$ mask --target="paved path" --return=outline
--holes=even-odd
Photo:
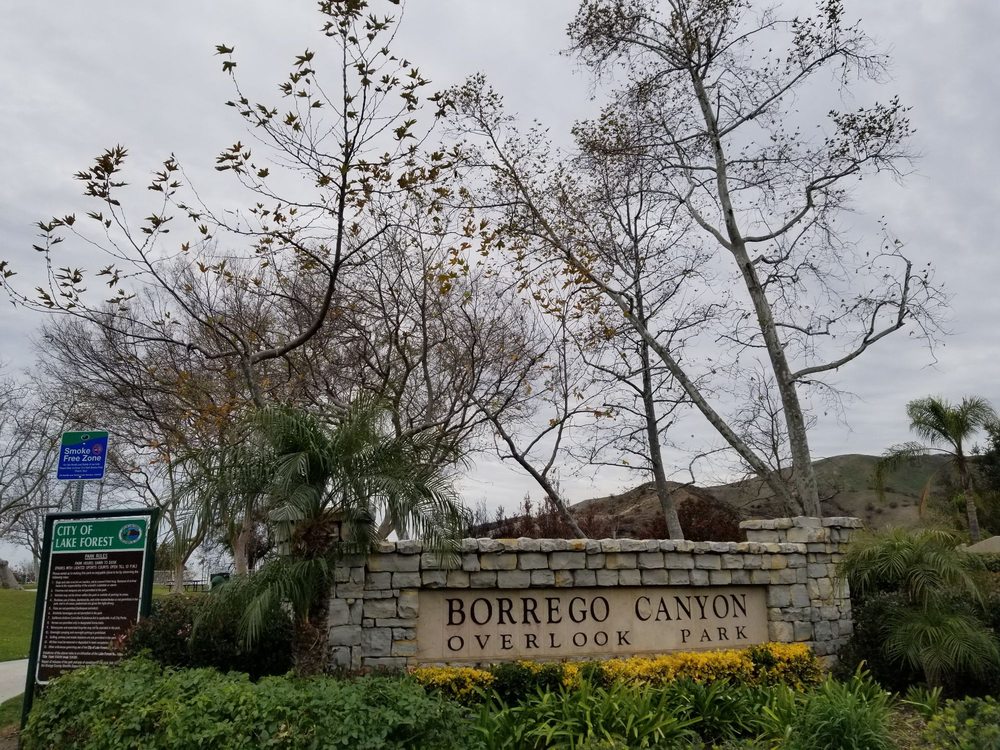
[[[22,693],[24,690],[28,660],[21,660],[0,662],[0,702],[5,701]]]

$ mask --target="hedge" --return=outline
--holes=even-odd
[[[211,669],[166,669],[149,659],[131,659],[113,667],[91,667],[77,670],[54,681],[36,702],[22,737],[24,750],[96,750],[140,748],[144,750],[187,750],[201,747],[216,750],[246,750],[264,748],[291,750],[345,749],[356,750],[463,750],[473,745],[471,723],[459,705],[428,693],[412,680],[398,677],[368,677],[347,681],[327,677],[302,680],[285,677],[267,677],[255,683],[240,673],[223,674]]]
[[[411,673],[416,681],[428,689],[464,703],[475,702],[489,690],[496,691],[504,701],[515,700],[539,688],[550,689],[558,685],[573,687],[585,679],[596,684],[609,685],[615,683],[657,686],[680,680],[708,683],[722,681],[749,686],[785,684],[796,689],[818,684],[823,674],[822,665],[806,644],[767,643],[744,649],[670,653],[657,656],[618,658],[595,662],[542,663],[526,661],[496,665],[486,668],[460,667],[417,667]]]

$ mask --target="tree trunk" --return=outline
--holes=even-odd
[[[9,565],[8,561],[0,559],[0,589],[22,589]]]
[[[175,548],[173,571],[173,580],[171,589],[172,593],[184,593],[184,580],[185,562],[181,556],[177,554]]]
[[[248,548],[252,534],[252,526],[246,518],[241,524],[240,528],[233,542],[233,547],[234,569],[236,575],[245,575],[249,572],[248,553]]]
[[[978,513],[969,470],[966,458],[960,445],[956,453],[956,460],[960,482],[965,502],[967,519],[971,542],[975,544],[981,540],[981,532],[978,520]]]
[[[737,222],[728,184],[727,165],[715,115],[703,82],[697,73],[692,71],[691,78],[700,107],[715,160],[716,188],[728,238],[728,247],[738,266],[753,305],[781,398],[792,458],[792,470],[796,497],[807,515],[820,516],[821,512],[816,479],[809,448],[807,432],[796,388],[775,323],[772,310],[747,249]]]
[[[292,651],[294,672],[299,677],[308,677],[322,674],[326,672],[328,653],[328,622],[329,592],[327,589],[310,608],[308,616],[304,618],[296,617],[293,635]]]
[[[644,407],[649,455],[657,496],[666,522],[669,539],[683,539],[684,537],[673,496],[667,484],[659,439],[659,432],[652,386],[651,367],[648,344],[643,340],[640,345],[640,351],[642,367],[642,394]]]

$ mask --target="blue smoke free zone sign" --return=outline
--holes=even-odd
[[[105,472],[109,435],[108,431],[63,432],[60,448],[57,470],[57,480],[98,480],[103,479]]]

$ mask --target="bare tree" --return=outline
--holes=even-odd
[[[67,417],[59,405],[33,392],[27,383],[19,383],[11,378],[3,377],[0,381],[0,539],[8,534],[16,525],[21,516],[39,507],[39,490],[55,467],[58,457],[59,440]]]
[[[742,368],[763,360],[771,370],[791,455],[791,488],[740,434],[698,381],[720,370],[714,363],[684,361],[637,314],[618,269],[603,264],[579,204],[590,179],[552,154],[539,130],[520,135],[498,96],[478,77],[452,93],[460,126],[470,137],[469,164],[488,168],[489,183],[480,203],[502,208],[498,231],[516,254],[545,260],[578,276],[614,304],[724,441],[788,506],[817,516],[821,512],[799,390],[860,357],[869,347],[910,322],[921,335],[934,332],[933,311],[940,301],[927,269],[917,273],[897,242],[890,240],[864,254],[835,221],[850,204],[850,182],[876,173],[900,176],[908,161],[906,142],[911,131],[906,110],[896,99],[847,112],[831,110],[826,124],[798,127],[797,103],[802,96],[828,95],[819,82],[827,69],[838,75],[831,93],[840,94],[859,79],[878,79],[885,61],[857,26],[845,26],[840,2],[829,0],[812,18],[783,21],[770,12],[755,16],[746,3],[729,0],[669,0],[664,6],[650,1],[585,0],[569,29],[574,51],[599,74],[622,73],[622,79],[598,121],[576,127],[577,149],[584,154],[625,154],[648,162],[658,179],[656,189],[683,209],[697,229],[697,245],[711,251],[723,286],[709,287],[730,309],[727,328],[713,331]]]
[[[331,44],[326,53],[307,50],[296,57],[280,86],[281,104],[252,100],[239,83],[233,47],[218,44],[223,71],[232,76],[235,97],[227,103],[240,115],[257,147],[238,141],[217,156],[215,168],[235,177],[235,199],[247,198],[243,211],[205,205],[197,190],[185,186],[181,163],[173,156],[165,159],[140,196],[129,192],[124,175],[128,150],[121,146],[110,148],[76,176],[95,205],[82,217],[70,214],[39,223],[41,234],[36,248],[44,262],[45,281],[34,291],[21,287],[9,261],[0,261],[0,282],[13,302],[30,308],[63,313],[124,336],[177,351],[194,351],[205,362],[220,363],[238,373],[257,407],[267,402],[265,367],[306,345],[328,322],[346,275],[375,261],[379,239],[401,221],[400,205],[411,190],[436,184],[447,174],[448,154],[437,149],[424,154],[424,137],[439,112],[435,96],[423,96],[428,82],[413,65],[389,51],[396,29],[395,18],[377,13],[367,2],[319,2],[322,29]],[[231,291],[224,298],[192,294],[199,277],[211,278]],[[89,272],[63,255],[66,246],[87,248]],[[266,323],[248,330],[236,301],[256,310],[253,321]],[[310,274],[315,283],[293,287],[293,277]],[[147,288],[156,290],[154,306],[141,298]],[[297,322],[294,328],[265,324],[279,320]],[[320,80],[318,69],[334,70],[331,80]],[[316,293],[308,298],[300,293],[307,288]],[[105,281],[111,297],[99,291]]]

